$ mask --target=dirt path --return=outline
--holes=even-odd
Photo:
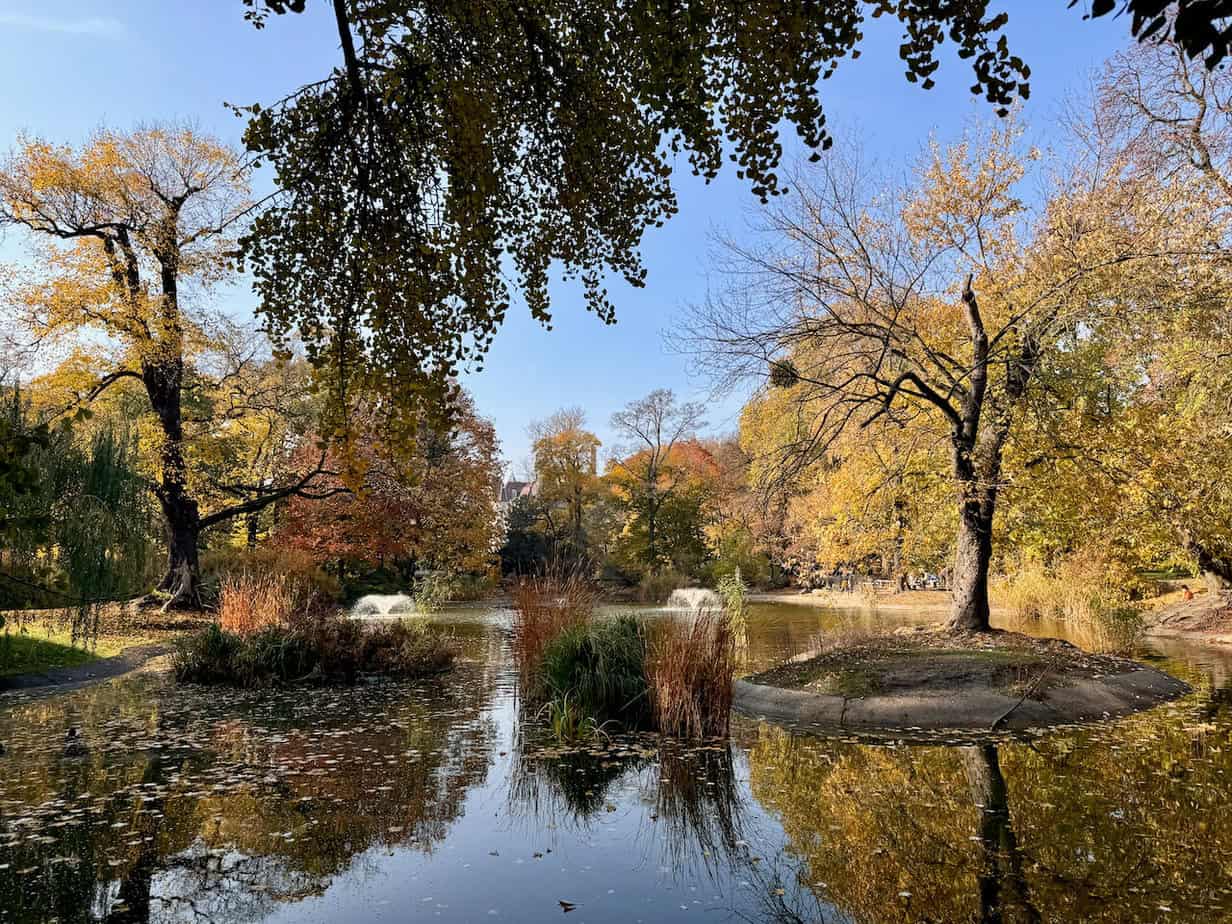
[[[121,676],[143,667],[156,658],[171,654],[172,645],[160,643],[150,643],[127,648],[117,655],[76,666],[52,669],[45,672],[4,677],[0,677],[0,705],[4,702],[6,694],[20,691],[37,695],[45,693],[57,693],[75,689],[97,682]]]

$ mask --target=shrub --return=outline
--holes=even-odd
[[[545,649],[550,642],[568,629],[585,624],[591,617],[598,598],[594,585],[576,570],[562,574],[552,574],[522,580],[513,592],[514,611],[511,645],[523,692],[532,699],[542,698],[543,690],[539,671]]]
[[[656,573],[648,572],[642,576],[637,589],[637,598],[639,602],[660,604],[665,603],[674,590],[688,586],[690,581],[683,575],[673,570],[669,569]]]
[[[628,615],[572,626],[551,640],[544,650],[541,669],[543,690],[554,702],[571,705],[600,724],[610,719],[629,726],[637,725],[648,714],[646,668],[646,641],[643,626],[637,618]]]
[[[732,683],[735,661],[730,623],[721,613],[703,612],[691,620],[665,619],[651,633],[648,649],[647,676],[652,714],[656,729],[662,733],[684,737],[703,737],[725,735],[729,730],[732,699]]]
[[[225,631],[218,623],[179,639],[173,657],[173,670],[178,680],[210,684],[227,684],[251,688],[307,681],[352,680],[361,673],[378,673],[399,676],[424,676],[448,668],[457,653],[453,641],[439,631],[422,623],[400,622],[371,626],[333,614],[314,620],[298,619],[290,626],[271,625],[246,635]]]

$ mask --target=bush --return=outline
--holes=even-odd
[[[650,639],[647,662],[647,678],[654,725],[660,733],[685,737],[704,737],[724,735],[729,731],[735,661],[730,623],[723,614],[704,612],[689,620],[667,619],[657,626]]]
[[[689,586],[689,579],[678,572],[670,569],[656,573],[648,572],[642,576],[637,589],[637,598],[639,602],[661,604],[665,603],[674,590]]]
[[[646,638],[641,622],[632,616],[619,617],[571,626],[549,642],[544,651],[541,665],[542,689],[557,705],[572,707],[600,725],[609,720],[616,720],[627,726],[637,726],[648,714],[646,667]]]
[[[178,640],[173,657],[173,669],[177,680],[207,684],[226,684],[252,688],[307,681],[352,680],[361,673],[377,673],[405,677],[430,675],[451,666],[457,651],[452,640],[424,623],[397,622],[373,626],[334,615],[310,621],[301,619],[290,626],[271,625],[246,635],[226,631],[217,623]]]

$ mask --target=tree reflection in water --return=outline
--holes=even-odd
[[[259,696],[177,689],[161,684],[99,686],[65,697],[18,707],[3,716],[8,753],[0,786],[0,904],[6,921],[89,921],[254,920],[269,912],[274,903],[320,894],[336,874],[356,864],[370,850],[400,846],[429,852],[459,815],[466,792],[483,781],[491,764],[494,724],[483,708],[492,686],[459,670],[450,684],[381,684],[361,689]],[[85,754],[65,759],[58,745],[69,721],[88,730]]]
[[[1210,723],[1212,705],[1200,696],[1105,725],[1059,731],[1030,742],[945,746],[868,745],[846,740],[808,738],[765,726],[756,729],[749,747],[753,797],[779,816],[803,881],[855,922],[947,921],[1034,922],[1044,920],[1128,922],[1160,920],[1162,907],[1186,919],[1225,919],[1232,910],[1232,804],[1223,796],[1232,777],[1232,750],[1226,712]]]
[[[1024,876],[1022,858],[1012,824],[1007,786],[1001,770],[996,744],[985,743],[962,748],[968,783],[974,805],[980,812],[978,839],[983,852],[981,865],[977,874],[980,905],[980,921],[984,924],[1000,924],[1004,919],[1003,910],[1007,905],[1021,912],[1021,920],[1032,923],[1040,921],[1040,915],[1031,903],[1028,885]]]

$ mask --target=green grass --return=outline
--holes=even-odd
[[[102,651],[91,651],[72,645],[67,633],[53,635],[49,638],[41,633],[0,633],[0,677],[14,676],[31,673],[41,673],[51,669],[76,666],[88,663],[107,654]]]

